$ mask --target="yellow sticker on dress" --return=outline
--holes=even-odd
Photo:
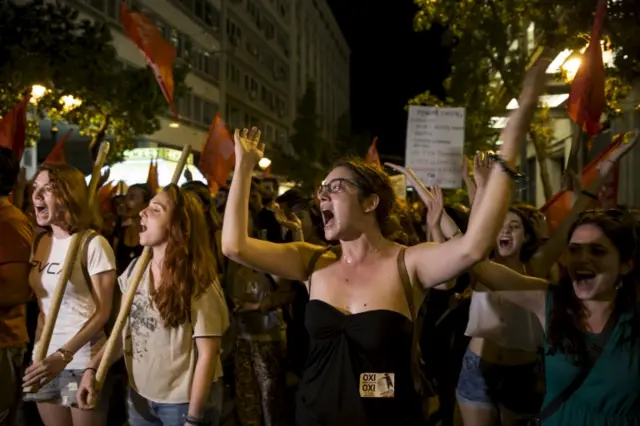
[[[362,373],[360,376],[360,381],[359,388],[361,397],[372,398],[394,398],[395,384],[394,373]]]

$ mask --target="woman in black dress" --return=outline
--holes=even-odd
[[[364,163],[351,161],[339,163],[328,175],[318,191],[327,240],[340,242],[339,249],[332,250],[302,242],[276,244],[248,237],[248,208],[252,171],[263,154],[263,145],[259,145],[260,133],[256,128],[235,132],[236,167],[228,198],[223,226],[222,249],[225,255],[252,268],[287,279],[305,282],[310,296],[305,322],[310,336],[309,358],[299,387],[296,411],[296,423],[301,426],[358,426],[379,425],[410,426],[423,424],[419,398],[411,368],[415,366],[414,335],[415,301],[422,290],[449,281],[483,259],[495,240],[510,200],[512,168],[542,90],[544,74],[548,61],[534,65],[529,73],[519,102],[520,108],[513,113],[502,135],[501,158],[492,172],[481,203],[474,207],[466,234],[437,245],[426,243],[406,248],[385,238],[385,224],[394,207],[395,196],[388,177],[381,171]]]

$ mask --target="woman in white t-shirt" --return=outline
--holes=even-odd
[[[99,352],[106,340],[104,328],[110,316],[116,276],[114,254],[107,241],[101,236],[88,233],[94,217],[88,203],[88,191],[83,174],[69,165],[42,165],[34,178],[32,197],[37,225],[49,231],[37,240],[32,251],[32,267],[29,279],[40,308],[34,352],[36,352],[46,316],[49,312],[52,299],[73,235],[79,232],[85,245],[78,252],[54,327],[46,358],[39,362],[35,362],[26,370],[23,387],[36,389],[25,396],[25,400],[36,401],[39,412],[45,426],[98,426],[106,424],[108,399],[91,411],[77,409],[75,393],[92,356]]]
[[[215,264],[204,215],[196,197],[188,191],[182,190],[175,185],[170,185],[156,195],[141,213],[140,244],[152,248],[152,259],[143,275],[132,304],[130,315],[115,357],[124,356],[129,378],[128,414],[130,426],[166,425],[171,426],[216,424],[219,417],[214,401],[221,391],[221,375],[220,348],[221,338],[228,325],[227,307],[216,275]],[[95,401],[94,374],[103,354],[99,353],[90,363],[77,394],[79,405],[88,408],[88,400]],[[128,279],[135,264],[135,260],[119,278],[120,289],[125,293],[129,285]]]

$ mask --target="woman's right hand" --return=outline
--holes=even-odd
[[[93,409],[96,404],[98,396],[95,387],[95,370],[86,370],[84,373],[76,393],[77,402],[80,409]]]
[[[493,167],[494,161],[491,157],[491,152],[484,153],[482,152],[477,152],[474,158],[473,173],[474,178],[477,188],[480,189],[485,188],[488,181],[489,176]]]
[[[236,129],[234,133],[235,150],[236,160],[238,163],[243,162],[252,166],[256,165],[264,155],[264,150],[265,148],[264,143],[260,143],[261,131],[252,126],[251,130],[245,129],[242,130]]]

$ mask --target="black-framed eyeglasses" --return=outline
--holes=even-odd
[[[345,182],[357,188],[361,187],[355,182],[349,179],[343,178],[335,178],[326,183],[321,183],[317,189],[317,196],[320,197],[322,193],[326,192],[330,193],[337,193],[343,190],[343,185]]]

